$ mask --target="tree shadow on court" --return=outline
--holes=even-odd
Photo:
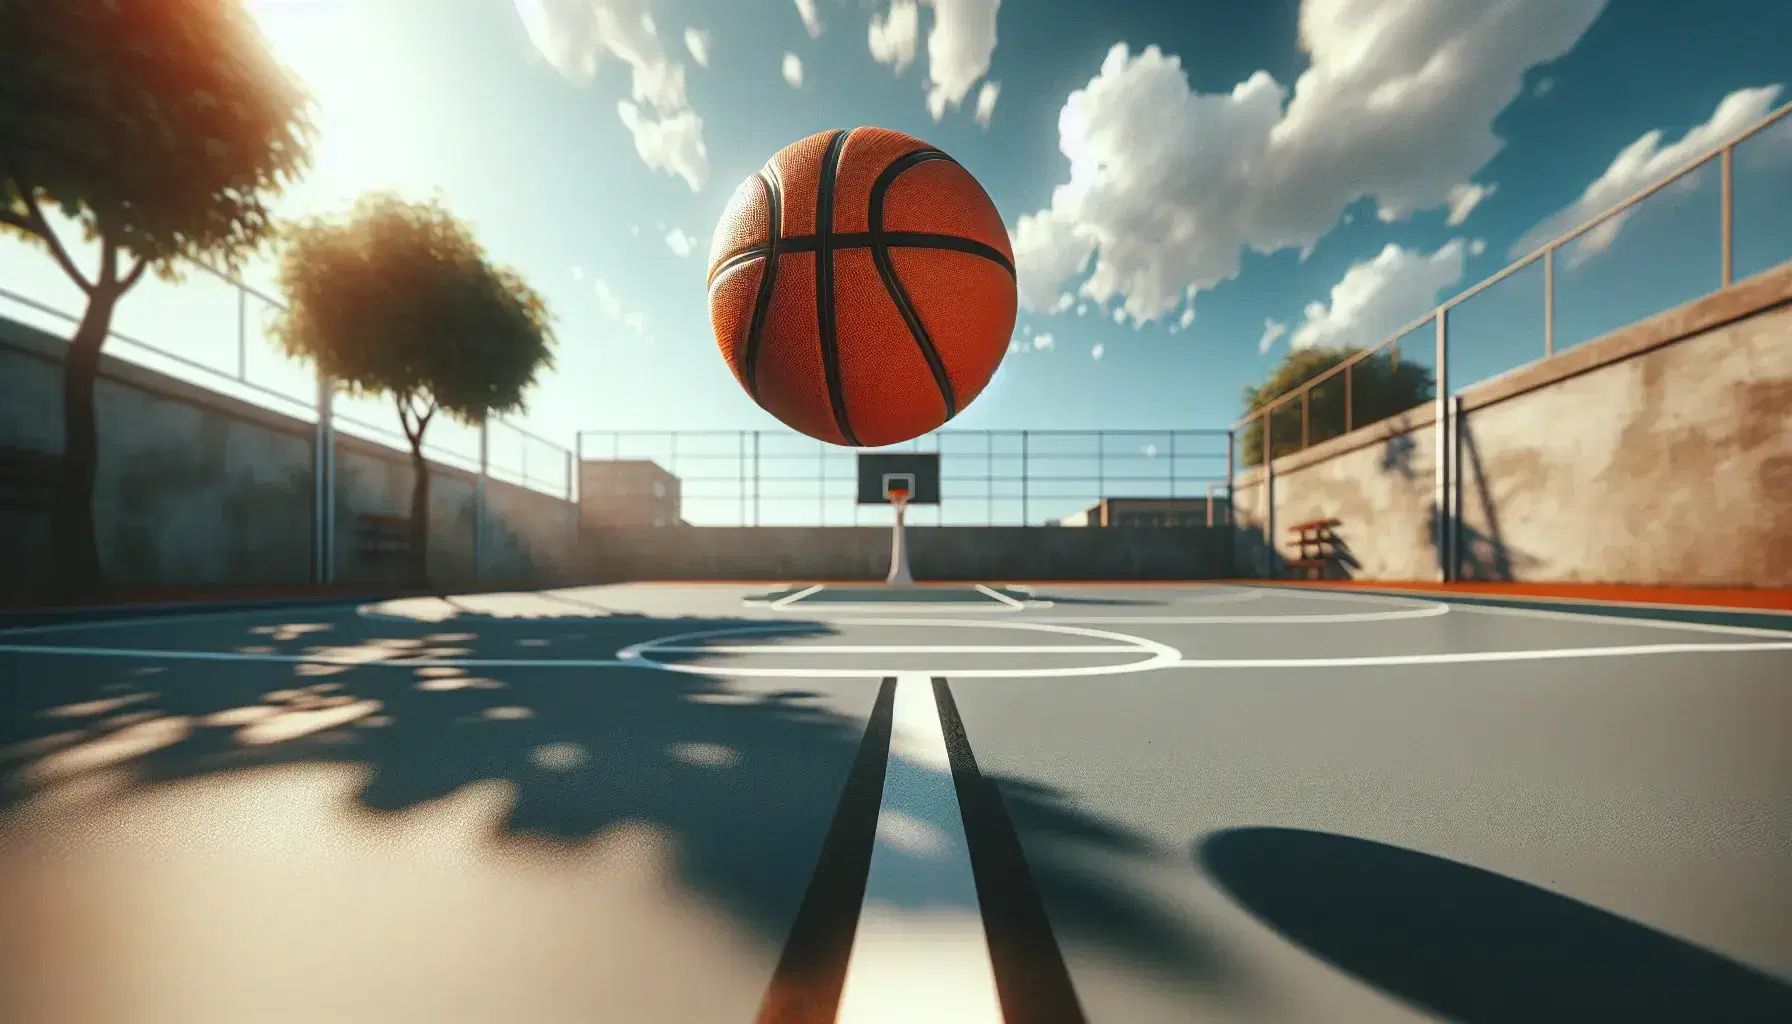
[[[1792,1020],[1792,987],[1774,977],[1652,928],[1517,880],[1431,855],[1343,835],[1288,828],[1245,828],[1219,832],[1196,844],[1195,859],[1244,907],[1291,942],[1369,984],[1446,1019],[1474,1024],[1530,1024],[1547,1021],[1694,1021],[1759,1022]]]
[[[877,680],[810,685],[765,679],[731,683],[708,675],[605,664],[620,649],[675,634],[774,627],[780,637],[823,643],[836,631],[823,622],[716,617],[592,616],[570,605],[565,614],[502,618],[457,612],[434,621],[340,620],[298,610],[278,626],[245,627],[241,620],[185,623],[180,634],[156,631],[182,649],[246,656],[238,661],[0,654],[9,681],[0,704],[0,815],[63,783],[122,768],[130,774],[120,795],[246,771],[334,763],[366,770],[347,829],[399,827],[392,818],[478,783],[504,782],[513,798],[490,838],[525,837],[576,849],[621,826],[647,825],[669,836],[679,881],[775,944],[788,934],[860,745]],[[1064,794],[1024,780],[998,779],[1012,816],[1028,839],[1040,888],[1064,894],[1062,928],[1112,948],[1117,957],[1200,978],[1214,973],[1210,946],[1107,866],[1154,856],[1146,840],[1079,810]],[[248,817],[219,828],[265,829],[255,818],[279,811],[248,801]],[[650,654],[671,666],[717,656],[685,650]],[[342,664],[255,660],[323,654]],[[405,664],[418,657],[479,662],[468,666]],[[102,816],[105,804],[88,804],[79,813]]]

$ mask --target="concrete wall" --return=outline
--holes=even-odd
[[[1018,581],[1048,579],[1208,579],[1226,575],[1226,530],[1198,528],[949,527],[910,527],[907,532],[912,573],[918,580]],[[654,579],[832,580],[847,579],[882,580],[890,567],[891,530],[887,527],[616,527],[586,530],[580,571],[595,580]]]
[[[1792,587],[1792,266],[1784,266],[1707,297],[1467,389],[1457,423],[1451,500],[1456,510],[1456,578],[1676,585]],[[1361,579],[1436,579],[1444,564],[1436,545],[1436,428],[1433,405],[1276,460],[1271,481],[1278,557],[1294,557],[1286,526],[1303,520],[1335,516],[1346,551],[1345,574]],[[1241,559],[1250,566],[1264,564],[1265,482],[1262,470],[1249,470],[1236,481]]]
[[[94,511],[102,561],[115,585],[132,589],[299,586],[311,583],[314,424],[107,356],[95,389],[100,447]],[[484,578],[512,582],[543,580],[568,565],[574,537],[574,507],[560,499],[498,481],[487,481],[488,530]],[[0,445],[54,453],[62,447],[60,363],[65,341],[0,318]],[[356,438],[337,436],[337,581],[345,584],[398,580],[402,565],[365,562],[356,555],[354,521],[359,514],[404,514],[409,506],[412,472],[407,454]],[[431,569],[437,581],[448,584],[473,580],[474,474],[432,463]],[[22,599],[38,591],[49,568],[47,513],[0,509],[0,599]]]

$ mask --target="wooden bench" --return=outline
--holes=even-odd
[[[1334,531],[1342,522],[1334,518],[1324,518],[1296,524],[1288,528],[1290,533],[1295,536],[1299,553],[1297,558],[1286,561],[1284,565],[1292,574],[1300,573],[1311,579],[1322,579],[1327,570],[1336,562],[1338,551],[1338,539]]]
[[[373,561],[384,561],[395,560],[408,556],[411,550],[410,521],[408,517],[387,515],[361,514],[356,517],[355,529],[358,554],[365,559]]]
[[[30,510],[50,509],[54,504],[61,474],[61,454],[10,447],[0,447],[0,507]]]

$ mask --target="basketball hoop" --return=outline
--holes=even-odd
[[[905,488],[893,487],[887,491],[887,497],[891,504],[895,505],[897,512],[897,518],[899,522],[903,520],[907,503],[911,492]]]

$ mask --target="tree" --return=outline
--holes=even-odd
[[[1307,440],[1311,444],[1344,434],[1346,390],[1344,373],[1350,373],[1350,424],[1353,429],[1402,413],[1426,402],[1433,397],[1434,380],[1428,368],[1410,363],[1397,363],[1386,351],[1365,358],[1313,388],[1309,397]],[[1245,387],[1244,402],[1253,417],[1243,433],[1240,457],[1244,466],[1261,465],[1264,451],[1263,418],[1257,414],[1277,398],[1297,390],[1301,385],[1362,352],[1360,348],[1292,348],[1262,385]],[[1293,399],[1272,413],[1272,452],[1277,459],[1302,448],[1301,400]]]
[[[513,271],[492,265],[471,232],[438,202],[408,202],[388,193],[364,195],[345,218],[309,220],[289,230],[278,276],[289,305],[273,326],[273,334],[288,354],[308,361],[351,394],[390,396],[410,447],[414,475],[410,514],[410,582],[427,585],[428,465],[422,450],[426,430],[438,412],[470,425],[523,408],[524,394],[542,371],[552,367],[552,335],[545,301]]]
[[[0,0],[0,227],[42,246],[88,298],[64,362],[62,476],[51,525],[57,589],[63,596],[94,594],[107,587],[96,544],[92,502],[97,452],[93,385],[116,305],[148,269],[175,280],[182,260],[202,260],[235,271],[270,232],[268,205],[308,164],[310,99],[292,76],[276,64],[255,24],[234,0]],[[98,242],[98,267],[83,273],[45,214],[51,208],[74,220],[89,242]]]

